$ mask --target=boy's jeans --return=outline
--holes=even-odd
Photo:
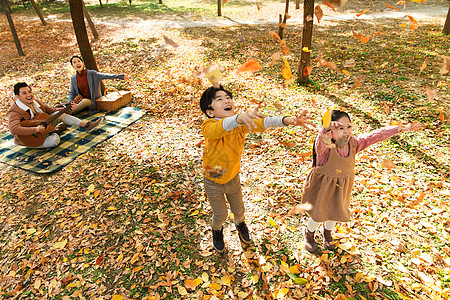
[[[228,211],[225,198],[225,194],[230,206],[230,208],[234,215],[234,221],[236,225],[244,221],[245,217],[244,218],[245,209],[242,197],[241,187],[239,173],[231,180],[224,184],[219,184],[212,181],[205,177],[204,178],[204,188],[213,212],[212,225],[213,230],[220,230],[228,215]]]

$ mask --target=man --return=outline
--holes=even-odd
[[[30,87],[24,82],[19,82],[14,87],[14,92],[17,98],[17,99],[10,109],[8,123],[9,130],[15,137],[15,144],[26,146],[24,142],[21,139],[28,136],[42,136],[46,131],[46,127],[42,125],[32,126],[23,126],[23,121],[30,120],[34,118],[37,113],[45,113],[49,115],[55,115],[66,108],[52,108],[38,100],[34,100],[34,95]],[[102,122],[103,118],[99,118],[92,122],[87,122],[83,121],[78,118],[66,113],[63,113],[49,124],[55,127],[55,131],[43,137],[44,139],[41,144],[34,146],[28,146],[31,148],[49,148],[57,146],[60,142],[59,134],[69,126],[78,126],[86,129],[87,132],[90,132]],[[73,108],[73,104],[69,107],[69,111]]]

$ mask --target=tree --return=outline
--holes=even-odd
[[[8,21],[11,31],[19,56],[25,56],[25,55],[22,49],[19,38],[18,37],[10,12],[11,11],[9,5],[8,0],[2,0],[2,6],[8,20]]]
[[[313,21],[314,11],[314,0],[304,0],[304,14],[302,40],[302,49],[300,61],[297,72],[297,78],[300,83],[304,83],[308,82],[309,72],[306,72],[308,66],[310,66],[310,52],[303,50],[311,49],[312,37]]]
[[[34,0],[30,0],[30,3],[31,1],[33,7],[38,15],[43,25],[46,26],[46,22],[42,14],[39,9]]]
[[[221,0],[217,0],[218,6],[218,16],[222,16],[221,9],[221,3],[222,1]]]
[[[289,0],[285,0],[285,11],[284,16],[283,18],[281,14],[279,14],[279,23],[278,34],[282,40],[283,38],[283,31],[286,25],[287,18],[289,6]]]
[[[448,35],[449,33],[450,35],[450,6],[449,8],[446,19],[445,24],[443,29],[443,33]]]
[[[99,71],[90,45],[83,14],[83,5],[82,0],[69,0],[71,17],[76,37],[80,51],[81,55],[83,58],[86,68],[95,70]]]
[[[98,39],[99,36],[94,24],[91,18],[83,0],[81,0],[83,8],[83,12],[84,14],[95,39]]]

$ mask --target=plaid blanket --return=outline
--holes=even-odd
[[[78,114],[77,117],[85,121],[90,121],[105,115],[105,121],[88,134],[84,129],[77,127],[69,127],[61,136],[61,143],[56,147],[48,149],[32,149],[14,144],[14,137],[8,131],[0,136],[0,162],[29,171],[42,174],[58,171],[71,162],[77,157],[112,136],[119,132],[142,117],[146,112],[142,109],[130,107],[124,107],[119,110],[105,113],[100,112],[90,116],[87,112]]]

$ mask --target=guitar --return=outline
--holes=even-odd
[[[32,120],[25,120],[20,123],[21,126],[26,127],[36,127],[40,125],[45,126],[45,133],[38,132],[31,135],[18,135],[19,140],[25,145],[29,147],[37,147],[43,144],[48,134],[55,130],[51,123],[64,113],[68,113],[70,110],[69,102],[64,109],[51,116],[46,113],[36,113]],[[82,95],[77,95],[72,102],[77,104],[83,99]]]

